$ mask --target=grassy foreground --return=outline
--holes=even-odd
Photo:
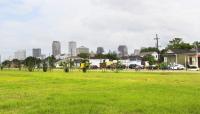
[[[200,114],[200,74],[196,73],[168,73],[166,72],[160,73],[103,73],[91,72],[84,74],[80,72],[69,73],[57,72],[46,73],[40,72],[35,72],[31,73],[23,71],[0,71],[0,113],[3,114]]]

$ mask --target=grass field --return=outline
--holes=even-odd
[[[50,72],[46,73],[40,72],[35,72],[31,73],[23,71],[0,71],[0,113],[3,114],[200,114],[200,73],[169,73],[165,72],[161,73],[147,73],[138,72],[136,73],[104,73],[90,72],[85,74],[81,72],[66,73],[62,72]]]

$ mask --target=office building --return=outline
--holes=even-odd
[[[126,45],[121,45],[118,47],[119,57],[128,57],[128,49]]]
[[[72,41],[71,40],[68,44],[69,48],[68,46],[68,52],[70,57],[75,56],[77,56],[77,51],[76,53],[77,49],[76,51],[77,46],[76,42]]]
[[[26,50],[19,50],[14,53],[14,58],[20,60],[25,60],[26,58]]]
[[[53,41],[52,46],[52,54],[55,58],[56,56],[61,54],[61,45],[59,41]]]
[[[98,47],[97,50],[97,52],[95,53],[99,54],[103,54],[104,52],[104,48],[102,47]]]
[[[32,51],[32,56],[38,58],[42,57],[41,56],[41,48],[34,48]]]
[[[88,53],[89,55],[89,48],[82,46],[78,48],[77,49],[77,55],[83,53]]]

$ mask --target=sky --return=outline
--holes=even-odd
[[[154,36],[159,33],[161,48],[167,45],[168,41],[175,37],[179,37],[185,39],[183,40],[189,42],[200,41],[200,13],[199,0],[0,0],[0,53],[5,60],[8,56],[12,56],[16,50],[26,49],[29,56],[32,48],[42,48],[42,52],[45,54],[51,53],[51,47],[52,41],[57,40],[62,43],[62,52],[67,54],[68,41],[76,41],[78,46],[82,46],[83,45],[90,48],[91,50],[96,51],[97,46],[101,46],[108,50],[117,50],[118,45],[128,45],[129,53],[133,53],[134,49],[137,49],[141,47],[155,46]]]

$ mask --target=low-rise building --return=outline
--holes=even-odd
[[[198,49],[198,51],[195,49],[172,49],[168,50],[163,56],[164,56],[164,62],[168,64],[180,64],[186,66],[190,65],[195,66],[196,66],[200,67],[200,49]]]

